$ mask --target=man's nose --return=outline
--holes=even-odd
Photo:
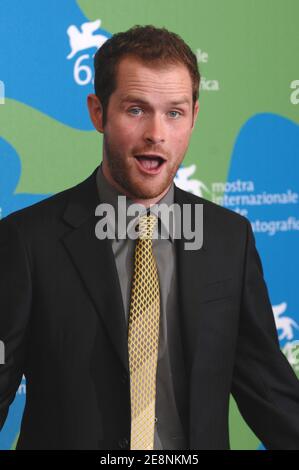
[[[155,144],[160,143],[165,141],[165,132],[161,118],[157,115],[148,119],[145,128],[144,134],[144,138],[147,142],[148,143]]]

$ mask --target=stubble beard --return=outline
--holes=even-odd
[[[130,170],[121,154],[110,144],[106,136],[103,138],[103,145],[105,150],[106,160],[111,175],[114,181],[129,194],[131,199],[152,199],[158,197],[170,185],[174,178],[180,163],[179,163],[169,171],[161,183],[157,186],[153,187],[150,189],[144,187],[139,183],[132,181],[130,177]]]

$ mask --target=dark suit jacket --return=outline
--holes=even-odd
[[[6,363],[0,367],[0,426],[4,423],[10,404],[13,400],[23,373],[27,381],[27,399],[17,449],[130,449],[130,401],[127,332],[119,282],[110,240],[100,240],[95,237],[95,226],[99,219],[94,214],[98,199],[95,177],[96,171],[80,184],[28,208],[16,212],[0,221],[0,258],[1,262],[0,307],[0,339],[5,342]],[[250,223],[242,216],[175,187],[175,202],[180,205],[200,203],[204,204],[204,246],[198,251],[184,251],[184,238],[175,240],[178,266],[180,324],[187,373],[188,407],[179,406],[190,449],[229,449],[229,397],[232,393],[245,420],[268,449],[299,449],[299,382],[280,349],[273,315]],[[173,372],[175,378],[175,364],[171,364]]]

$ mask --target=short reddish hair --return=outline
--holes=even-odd
[[[95,93],[101,102],[103,110],[103,126],[106,123],[107,111],[110,96],[116,90],[116,82],[117,66],[121,59],[130,54],[144,62],[153,62],[158,65],[165,66],[169,64],[176,64],[180,63],[186,66],[191,77],[192,85],[193,109],[199,95],[200,75],[196,56],[190,48],[183,40],[180,36],[163,28],[157,28],[151,25],[142,26],[137,25],[124,32],[120,32],[114,35],[103,44],[96,53],[94,59],[95,78],[94,81]]]

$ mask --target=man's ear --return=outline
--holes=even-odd
[[[193,130],[195,125],[199,110],[199,103],[198,99],[195,103],[194,107],[193,116],[193,121],[192,126],[191,128],[193,132]]]
[[[95,128],[98,132],[102,133],[104,132],[103,125],[103,111],[101,103],[98,97],[94,94],[89,94],[87,97],[87,104],[91,120]]]

